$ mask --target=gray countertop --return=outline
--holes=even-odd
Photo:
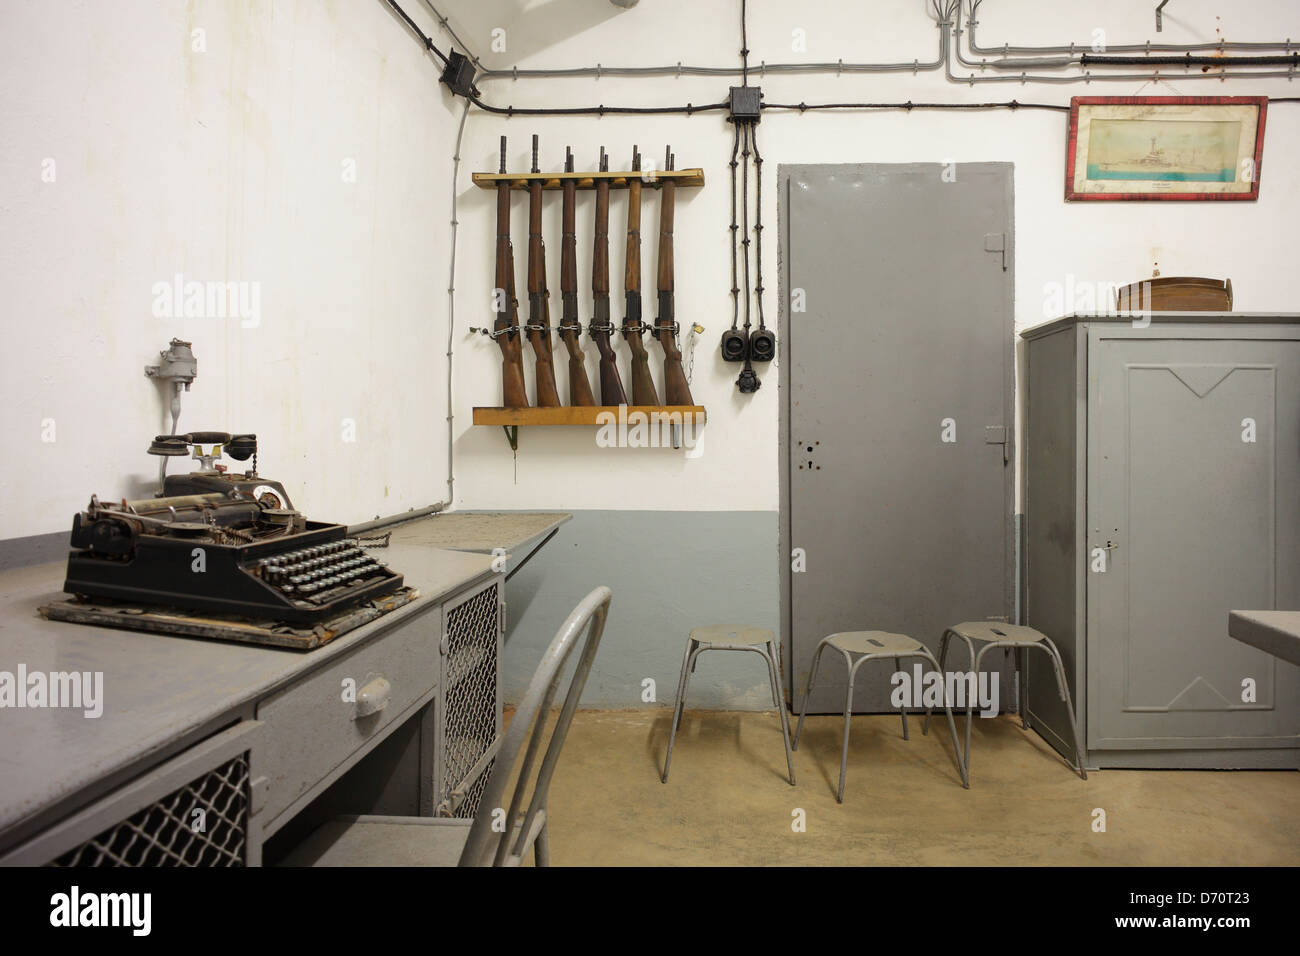
[[[307,652],[105,628],[41,619],[37,607],[63,598],[64,561],[0,572],[0,670],[15,675],[22,664],[27,672],[84,671],[103,672],[103,716],[87,718],[80,709],[0,708],[0,845],[12,842],[11,829],[98,781],[128,772],[143,759],[173,748],[184,738],[217,729],[217,721],[306,672],[318,668],[382,632],[431,611],[445,597],[491,575],[491,555],[445,550],[395,541],[387,550],[375,551],[421,593],[416,600],[317,649]],[[422,623],[436,640],[437,618]]]
[[[1230,611],[1228,631],[1232,638],[1262,650],[1284,660],[1300,665],[1300,611],[1257,610]]]

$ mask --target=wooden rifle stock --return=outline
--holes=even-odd
[[[694,405],[682,362],[682,355],[676,340],[677,329],[674,317],[674,276],[673,243],[675,195],[675,181],[668,177],[661,184],[660,227],[657,276],[658,308],[654,334],[665,352],[665,401],[668,406],[689,406]],[[669,150],[664,168],[672,170],[673,158]]]
[[[518,324],[518,315],[515,291],[513,251],[510,238],[510,188],[508,182],[500,182],[497,188],[497,228],[495,286],[496,315],[493,334],[502,353],[503,383],[503,405],[508,408],[528,407],[522,360],[522,346]],[[501,173],[505,173],[506,138],[501,136]]]
[[[576,251],[576,183],[571,179],[565,179],[563,187],[561,274],[562,317],[559,332],[569,354],[568,370],[570,402],[572,406],[594,406],[596,402],[587,373],[585,357],[580,340],[581,326],[578,320]],[[566,149],[566,172],[573,172],[572,153]]]
[[[601,389],[601,405],[608,406],[627,404],[627,398],[619,375],[616,358],[611,342],[613,328],[610,316],[608,231],[609,215],[609,183],[607,179],[599,179],[596,184],[595,221],[593,253],[593,276],[594,316],[589,328],[600,354],[599,366]],[[601,171],[607,170],[607,160],[602,147]]]
[[[641,182],[638,177],[628,181],[628,219],[624,279],[626,303],[626,314],[621,333],[631,349],[632,404],[640,406],[656,406],[660,404],[649,366],[649,355],[642,337],[645,330],[642,320],[640,220],[641,222]],[[634,146],[632,171],[640,171],[640,156]]]
[[[543,198],[541,181],[534,179],[530,184],[528,273],[528,287],[530,308],[527,335],[535,354],[537,405],[541,407],[557,407],[561,405],[556,384],[549,319],[549,293],[546,283],[545,250],[542,232],[542,216]],[[532,172],[538,173],[538,138],[534,134]]]

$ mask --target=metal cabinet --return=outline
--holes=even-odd
[[[1071,317],[1026,331],[1025,359],[1025,622],[1055,639],[1069,671],[1091,767],[1294,767],[1300,765],[1300,669],[1228,638],[1228,612],[1240,608],[1300,608],[1300,316],[1213,313],[1165,314],[1146,318]],[[1025,661],[1028,719],[1058,750],[1073,754],[1064,710],[1044,661]]]

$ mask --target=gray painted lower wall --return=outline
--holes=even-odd
[[[695,627],[724,624],[763,627],[779,633],[778,512],[620,511],[578,511],[550,542],[506,584],[507,624],[502,696],[508,704],[520,700],[539,658],[572,607],[594,586],[605,584],[613,590],[611,612],[581,706],[606,709],[672,706],[688,632]],[[688,706],[707,709],[769,709],[773,706],[765,666],[757,654],[715,651],[701,656],[691,683]],[[655,701],[642,700],[644,679],[655,681]]]
[[[60,531],[46,534],[0,540],[0,572],[40,564],[66,559],[69,549],[69,531]]]

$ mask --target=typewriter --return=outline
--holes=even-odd
[[[64,590],[80,598],[184,609],[311,627],[346,610],[402,588],[404,578],[362,550],[341,525],[308,520],[294,508],[282,484],[257,475],[257,437],[209,431],[156,437],[148,452],[162,457],[191,456],[200,461],[199,471],[163,477],[159,497],[110,503],[92,497],[88,508],[74,517]],[[224,450],[233,460],[253,462],[244,474],[231,472],[217,462]]]

